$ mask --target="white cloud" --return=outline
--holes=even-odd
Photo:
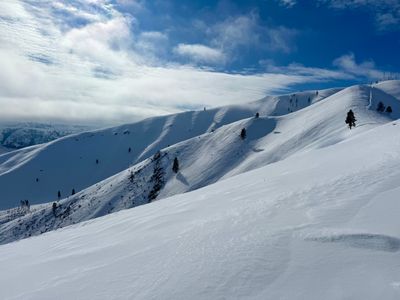
[[[354,53],[350,53],[342,56],[334,60],[333,64],[342,70],[348,73],[359,77],[363,77],[371,79],[379,79],[383,78],[384,72],[377,69],[373,61],[366,61],[359,63],[356,62]]]
[[[297,0],[278,0],[282,6],[289,7],[293,7],[297,2]]]
[[[77,9],[68,8],[72,13],[79,14],[86,12],[91,15],[99,14],[98,18],[89,16],[78,27],[64,19],[62,15],[55,15],[50,1],[33,1],[13,0],[0,3],[0,108],[0,119],[19,120],[53,120],[86,123],[100,122],[109,123],[136,121],[141,118],[207,106],[214,106],[246,102],[260,98],[267,94],[285,90],[292,85],[341,77],[339,73],[306,70],[293,65],[287,67],[287,75],[271,70],[266,74],[251,75],[229,74],[195,67],[176,64],[158,63],[156,59],[169,44],[168,34],[153,31],[134,34],[137,22],[133,17],[120,13],[106,0],[78,0],[63,2]],[[178,54],[187,56],[193,60],[218,63],[227,58],[225,50],[265,42],[262,35],[263,31],[255,17],[243,16],[223,21],[213,28],[213,45],[182,44],[176,48]],[[269,41],[274,40],[281,50],[288,49],[286,43],[271,35]],[[288,34],[282,27],[276,35]],[[345,69],[345,58],[337,62]]]
[[[357,63],[354,53],[349,53],[336,58],[332,63],[335,68],[331,69],[317,68],[307,67],[297,63],[293,63],[286,66],[277,66],[271,61],[260,61],[261,65],[264,65],[267,71],[273,73],[284,73],[288,75],[307,77],[312,82],[338,80],[375,80],[384,78],[385,72],[378,69],[372,60]],[[391,74],[395,76],[396,74]]]
[[[297,30],[288,28],[283,26],[274,27],[274,26],[267,27],[259,25],[258,15],[254,13],[229,18],[208,28],[208,34],[212,37],[211,44],[215,47],[221,49],[233,56],[237,49],[245,48],[250,49],[254,47],[258,47],[267,51],[282,51],[286,53],[292,52],[295,48],[293,44],[293,40],[298,34]]]
[[[174,52],[182,56],[189,58],[195,62],[206,63],[219,64],[223,64],[225,60],[225,55],[221,50],[209,47],[204,45],[198,44],[180,44],[174,48]]]
[[[363,8],[369,11],[375,15],[376,24],[379,30],[389,30],[393,28],[398,28],[400,25],[400,0],[319,0],[319,2],[325,4],[329,5],[334,8],[339,9],[358,9]]]

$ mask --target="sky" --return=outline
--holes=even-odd
[[[224,105],[244,103],[262,98],[266,95],[289,93],[300,90],[345,86],[396,77],[400,79],[400,0],[228,0],[214,1],[189,0],[0,0],[0,121],[31,121],[105,125],[132,122],[151,116]]]

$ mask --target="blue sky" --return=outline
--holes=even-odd
[[[101,0],[4,0],[0,4],[0,105],[5,108],[0,111],[0,118],[17,121],[28,120],[110,124],[137,120],[145,117],[199,108],[246,102],[258,99],[267,94],[287,93],[298,90],[350,85],[356,83],[364,83],[390,76],[397,77],[400,69],[400,0],[303,0],[193,1]]]

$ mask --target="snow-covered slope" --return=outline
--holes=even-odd
[[[400,299],[400,222],[398,216],[400,205],[398,200],[400,176],[400,124],[391,122],[351,136],[344,141],[323,148],[310,150],[255,170],[216,183],[196,191],[176,196],[28,239],[0,246],[0,281],[1,299],[51,299],[63,297],[70,299]]]
[[[229,106],[203,111],[192,111],[179,114],[148,119],[137,123],[65,137],[50,143],[0,155],[0,187],[1,193],[0,210],[17,206],[21,200],[27,199],[33,204],[42,203],[57,200],[59,190],[63,198],[71,194],[72,189],[79,191],[113,175],[151,156],[161,149],[211,131],[224,125],[253,116],[257,111],[262,115],[276,115],[287,113],[281,107],[288,107],[291,112],[323,99],[337,92],[338,88],[322,91],[316,96],[314,91],[276,97],[270,97],[244,105]],[[297,107],[294,99],[298,99]]]
[[[93,129],[91,126],[73,125],[57,124],[33,123],[12,123],[8,122],[6,123],[0,123],[0,154],[6,152],[25,147],[48,142],[64,136]]]
[[[52,202],[38,207],[33,207],[28,214],[16,209],[0,213],[0,243],[8,242],[87,220],[124,209],[148,203],[154,200],[193,190],[215,182],[286,158],[292,155],[299,155],[304,152],[338,143],[387,122],[400,114],[398,95],[399,82],[393,82],[382,89],[379,84],[372,89],[368,86],[357,86],[348,88],[334,94],[321,101],[296,112],[287,115],[244,119],[222,126],[214,131],[203,134],[163,149],[158,159],[150,158],[89,187],[76,195],[68,197],[59,202],[56,211],[52,207]],[[350,131],[343,122],[348,109],[353,109],[358,119],[357,127]],[[375,108],[380,100],[393,107],[393,114],[375,112]],[[172,161],[176,157],[180,160],[180,170],[178,174],[172,172]],[[239,134],[242,128],[246,128],[247,136],[245,140],[240,139]],[[391,91],[381,96],[389,86]]]

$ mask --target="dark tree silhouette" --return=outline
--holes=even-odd
[[[75,193],[75,189],[73,187],[71,194],[72,195],[76,194]]]
[[[386,111],[388,113],[392,113],[392,109],[391,106],[387,106]]]
[[[255,118],[259,118],[259,114],[258,112],[255,114]]]
[[[96,160],[96,164],[99,164],[99,160],[97,158]]]
[[[129,154],[131,151],[131,147],[129,147],[128,150]]]
[[[351,129],[351,128],[356,126],[355,121],[356,123],[356,119],[354,114],[352,110],[350,109],[347,114],[347,116],[345,121],[346,125],[347,123],[350,129]]]
[[[179,162],[177,158],[178,157],[175,157],[173,162],[173,166],[172,168],[173,172],[178,173],[179,171]]]
[[[246,130],[244,127],[241,131],[240,136],[243,141],[245,139],[247,135]]]
[[[380,101],[377,106],[377,109],[375,109],[379,112],[384,112],[385,110],[385,105]]]
[[[55,216],[56,216],[56,212],[57,206],[56,202],[53,202],[52,207],[52,211],[54,215]]]
[[[58,199],[62,198],[61,197],[61,193],[62,192],[58,191]]]

